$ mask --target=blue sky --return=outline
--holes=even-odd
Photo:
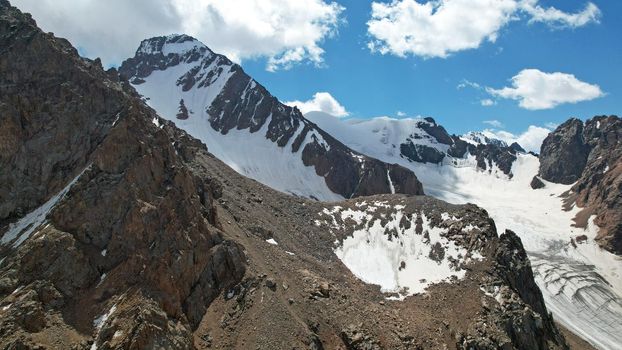
[[[375,11],[393,11],[395,26],[375,31],[368,24],[372,16],[372,0],[110,0],[105,2],[92,0],[12,0],[13,4],[32,14],[42,28],[67,38],[88,57],[101,57],[105,65],[113,66],[132,56],[141,39],[173,33],[185,33],[196,37],[215,51],[225,54],[242,65],[247,72],[283,101],[308,101],[318,92],[328,92],[354,118],[368,118],[378,116],[431,116],[453,133],[494,128],[496,132],[506,131],[518,136],[532,126],[541,127],[561,122],[573,116],[584,119],[601,114],[620,114],[622,87],[622,2],[617,0],[440,0],[432,3],[425,0],[376,0]],[[421,47],[399,47],[389,44],[388,38],[420,41]],[[445,15],[436,30],[429,23]],[[519,86],[513,86],[512,77],[521,78]],[[553,91],[560,81],[566,83],[559,91]],[[419,9],[418,17],[405,16]],[[374,52],[367,46],[370,42],[376,43]],[[542,138],[547,130],[540,129],[538,139]],[[487,99],[490,106],[481,105]]]
[[[502,129],[519,134],[530,125],[543,126],[547,123],[561,123],[573,115],[583,119],[602,114],[619,114],[622,106],[622,1],[595,1],[602,12],[600,22],[573,29],[556,29],[542,23],[527,24],[523,21],[512,22],[502,30],[495,43],[484,42],[479,48],[457,52],[446,58],[399,57],[370,52],[366,45],[368,40],[366,24],[371,10],[370,1],[340,1],[346,9],[347,24],[340,27],[338,36],[325,42],[325,67],[319,69],[312,65],[302,65],[286,71],[270,72],[265,71],[265,60],[245,61],[243,66],[251,75],[268,87],[271,92],[283,100],[308,100],[316,91],[327,91],[351,112],[352,116],[365,118],[382,115],[397,117],[398,110],[412,116],[420,115],[433,117],[451,132],[458,133],[491,127],[481,122],[488,120],[499,120],[503,125]],[[547,72],[561,72],[573,74],[580,80],[599,85],[606,95],[600,98],[574,104],[563,104],[551,109],[541,110],[527,110],[519,107],[517,101],[500,99],[495,106],[483,107],[479,101],[489,97],[486,92],[471,88],[457,89],[458,84],[465,80],[496,88],[507,86],[511,77],[526,68],[534,68]],[[584,6],[584,1],[546,1],[561,10],[576,11]]]

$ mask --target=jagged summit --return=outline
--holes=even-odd
[[[152,38],[143,40],[136,52],[137,55],[143,54],[147,55],[160,54],[167,56],[171,54],[181,55],[189,51],[196,51],[204,54],[206,53],[213,54],[213,52],[204,44],[195,38],[185,34],[170,34],[170,35]]]
[[[120,74],[125,77],[131,80],[131,84],[140,84],[144,82],[142,79],[147,77],[157,70],[164,70],[168,68],[183,65],[190,65],[194,63],[198,68],[193,73],[193,83],[198,81],[200,87],[208,86],[209,82],[207,71],[209,67],[213,66],[221,68],[228,67],[230,69],[241,69],[223,55],[216,54],[200,41],[190,36],[183,34],[172,34],[167,36],[161,36],[143,40],[136,51],[135,57],[126,60],[120,68]],[[194,85],[187,82],[184,86],[184,91],[188,91]],[[206,80],[201,80],[201,78],[206,78]]]

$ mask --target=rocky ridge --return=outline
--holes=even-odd
[[[571,119],[561,125],[544,140],[541,153],[540,177],[551,182],[567,184],[574,184],[567,200],[569,206],[575,204],[582,209],[577,215],[575,220],[580,228],[588,225],[591,217],[595,215],[593,222],[600,228],[596,239],[602,247],[617,254],[622,254],[622,120],[616,116],[597,116],[584,122],[577,119]]]
[[[80,349],[233,348],[343,348],[347,349],[472,348],[565,349],[565,342],[546,311],[521,242],[510,230],[498,237],[494,224],[485,211],[472,205],[456,206],[426,197],[391,195],[361,198],[331,205],[289,196],[241,176],[211,155],[203,144],[160,117],[143,103],[128,83],[118,79],[115,70],[104,72],[98,62],[80,58],[67,42],[40,31],[32,19],[0,0],[0,83],[1,131],[11,127],[16,136],[2,146],[14,151],[1,159],[2,177],[11,180],[0,182],[0,205],[4,210],[0,225],[3,240],[0,255],[0,344],[1,348],[33,349],[56,348]],[[465,249],[476,250],[483,258],[459,264],[466,272],[461,279],[433,284],[426,291],[399,301],[390,300],[378,287],[357,279],[333,252],[355,229],[347,221],[337,233],[313,224],[328,207],[359,208],[364,201],[387,203],[360,223],[364,228],[381,221],[398,209],[411,218],[422,214],[431,219],[430,229],[443,226],[446,240]],[[14,193],[19,176],[31,188],[52,183],[50,190]],[[440,256],[445,247],[431,243],[422,247],[431,256]],[[45,165],[50,171],[40,171],[36,164],[51,150],[53,155]],[[385,235],[377,239],[404,239]],[[48,64],[39,72],[35,64]]]

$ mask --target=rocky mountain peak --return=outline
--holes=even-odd
[[[183,34],[172,34],[165,36],[155,37],[143,40],[140,44],[136,52],[136,55],[161,55],[165,56],[174,55],[182,55],[190,51],[194,52],[198,52],[206,54],[214,54],[207,46],[191,36]]]
[[[216,54],[205,45],[193,37],[183,34],[173,34],[142,40],[133,58],[128,59],[120,68],[119,73],[126,78],[131,79],[132,84],[142,84],[145,78],[149,76],[155,71],[162,71],[173,67],[194,66],[193,71],[186,71],[186,75],[177,82],[187,91],[195,85],[204,86],[210,84],[210,79],[214,77],[218,71],[240,69],[224,56]]]
[[[617,254],[622,254],[622,199],[620,195],[622,187],[622,119],[616,116],[596,116],[584,122],[575,118],[570,119],[562,124],[545,139],[541,149],[540,176],[544,179],[555,183],[573,184],[570,200],[582,208],[575,219],[578,226],[585,227],[594,215],[593,221],[599,228],[597,239],[601,246]]]
[[[577,118],[572,118],[557,127],[555,131],[549,134],[545,139],[541,147],[540,168],[540,174],[543,179],[553,182],[565,184],[572,184],[580,177],[585,167],[590,150],[590,147],[586,144],[583,133],[583,122]]]

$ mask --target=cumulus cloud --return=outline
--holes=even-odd
[[[509,144],[516,142],[520,145],[527,151],[539,153],[542,142],[551,131],[551,129],[532,125],[530,125],[527,130],[517,135],[504,130],[488,129],[484,130],[483,133],[486,137],[499,139]]]
[[[329,92],[316,92],[311,100],[303,101],[295,101],[285,102],[286,105],[295,106],[304,114],[314,111],[319,111],[338,117],[345,117],[349,115],[349,113],[344,106],[342,106]]]
[[[426,58],[439,57],[444,58],[455,52],[478,48],[484,41],[495,42],[501,29],[512,21],[527,17],[530,22],[543,22],[550,25],[573,27],[579,27],[598,20],[600,16],[600,9],[590,2],[583,11],[576,13],[567,13],[552,7],[544,8],[538,4],[538,0],[440,0],[421,2],[414,0],[394,0],[389,3],[373,2],[371,18],[367,23],[370,40],[367,45],[372,51],[384,54],[391,54],[401,57],[412,55]]]
[[[487,92],[494,96],[501,98],[519,100],[519,106],[525,109],[532,110],[550,109],[565,103],[576,103],[591,100],[603,96],[604,94],[598,85],[591,84],[578,80],[574,75],[558,72],[552,73],[548,73],[535,69],[524,69],[515,76],[511,78],[511,86],[498,89],[486,88]]]
[[[335,35],[341,22],[344,7],[329,0],[208,0],[110,0],[106,1],[92,0],[13,0],[14,4],[24,11],[31,12],[43,29],[67,38],[91,57],[98,56],[107,64],[117,64],[134,53],[140,41],[148,37],[176,33],[185,33],[196,37],[215,51],[226,55],[236,62],[246,59],[260,57],[268,58],[267,70],[287,69],[302,62],[309,62],[319,66],[323,64],[323,41]]]

